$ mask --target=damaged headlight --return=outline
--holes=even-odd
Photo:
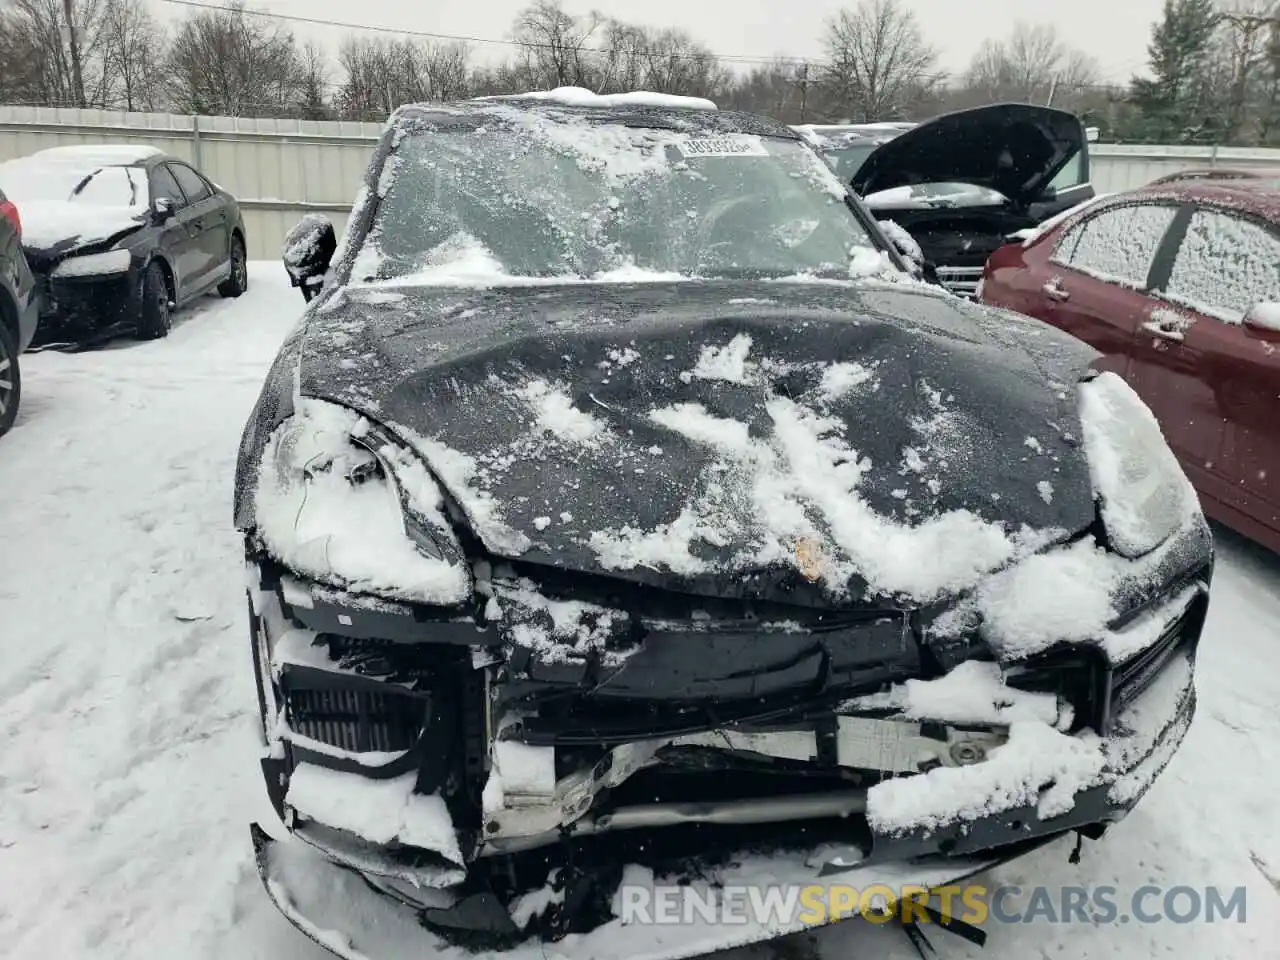
[[[456,605],[471,597],[471,578],[459,543],[444,514],[441,492],[419,458],[365,418],[343,406],[300,397],[291,416],[278,425],[266,444],[257,479],[254,507],[257,534],[269,553],[293,571],[337,586],[388,598],[440,605]]]
[[[116,275],[128,272],[132,261],[132,256],[129,250],[111,250],[101,253],[70,257],[55,266],[50,275],[55,278],[79,278]]]
[[[1156,549],[1199,513],[1199,503],[1193,488],[1167,444],[1153,414],[1132,389],[1116,374],[1104,373],[1078,387],[1085,454],[1088,459],[1093,489],[1110,544],[1124,557],[1135,558]]]

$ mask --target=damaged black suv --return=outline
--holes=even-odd
[[[570,957],[682,957],[799,930],[802,916],[670,931],[622,921],[619,896],[674,883],[677,898],[736,884],[940,886],[1075,831],[1094,838],[1133,807],[1179,746],[1194,713],[1193,666],[1208,600],[1213,545],[1195,496],[1149,412],[1119,376],[1090,372],[1091,349],[1029,319],[960,300],[911,277],[872,217],[793,130],[698,101],[568,93],[400,108],[389,121],[335,254],[328,224],[314,220],[287,244],[289,272],[311,301],[277,357],[241,442],[234,519],[244,534],[266,788],[287,832],[251,829],[268,893],[294,924],[341,957],[459,956],[472,949]]]

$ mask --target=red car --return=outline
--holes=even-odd
[[[981,301],[1039,318],[1082,339],[1102,353],[1095,365],[1122,375],[1155,413],[1169,442],[1199,492],[1207,515],[1280,552],[1280,179],[1252,178],[1232,179],[1195,178],[1158,183],[1088,205],[1020,242],[1007,244],[990,256],[978,294]]]

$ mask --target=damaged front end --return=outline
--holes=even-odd
[[[521,944],[562,941],[564,956],[594,956],[617,930],[619,885],[745,883],[942,885],[1074,830],[1095,837],[1134,805],[1183,739],[1194,709],[1192,669],[1205,612],[1211,560],[1207,547],[1172,552],[1180,569],[1096,642],[1056,646],[1016,663],[1000,664],[978,638],[936,629],[924,610],[839,611],[711,601],[565,575],[534,580],[510,565],[473,564],[474,601],[449,607],[370,599],[297,577],[250,542],[250,618],[266,749],[262,765],[273,804],[286,826],[312,850],[277,843],[254,828],[260,868],[274,899],[300,928],[342,956],[375,958],[420,952],[387,932],[393,928],[436,937],[439,950],[522,950]],[[773,924],[706,929],[680,939],[629,930],[637,956],[687,956],[796,930],[782,918]]]

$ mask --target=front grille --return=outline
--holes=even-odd
[[[1182,615],[1168,626],[1157,642],[1114,669],[1111,678],[1110,714],[1114,716],[1139,697],[1146,690],[1169,661],[1180,652],[1190,648],[1198,634],[1196,622],[1201,613],[1201,604],[1193,603]]]
[[[296,734],[342,750],[357,753],[406,751],[416,743],[423,729],[427,703],[421,696],[403,695],[354,689],[304,689],[290,689],[286,695],[287,717],[290,729]]]
[[[971,299],[975,297],[984,272],[984,267],[957,267],[939,266],[936,271],[940,282],[951,292],[963,297]]]

